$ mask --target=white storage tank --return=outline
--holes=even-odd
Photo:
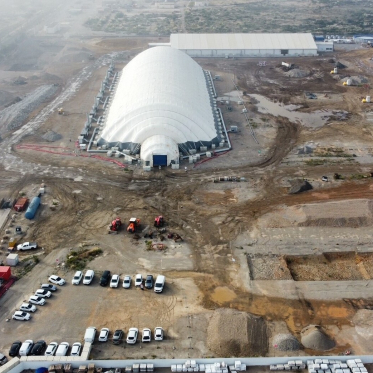
[[[6,259],[6,262],[8,266],[15,266],[17,265],[19,261],[19,257],[18,254],[9,254]]]

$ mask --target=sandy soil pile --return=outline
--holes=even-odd
[[[281,351],[296,351],[302,349],[302,347],[298,340],[292,335],[290,334],[277,334],[273,339],[273,343],[272,343],[274,347]]]
[[[321,351],[326,351],[331,349],[335,347],[335,342],[328,336],[324,333],[320,326],[315,325],[311,325],[301,330],[301,341],[305,348]]]
[[[267,325],[263,319],[244,312],[240,312],[232,309],[217,309],[214,313],[210,321],[207,332],[208,332],[207,342],[209,349],[219,356],[229,357],[232,356],[264,356],[268,351]]]

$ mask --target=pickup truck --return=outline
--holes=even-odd
[[[36,249],[38,247],[37,243],[33,242],[25,242],[25,243],[18,245],[17,246],[17,250],[21,250],[21,251],[25,250]]]

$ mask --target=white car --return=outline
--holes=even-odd
[[[50,282],[57,285],[61,285],[61,286],[65,284],[66,282],[66,281],[58,276],[54,275],[51,275],[48,280]]]
[[[143,280],[142,277],[142,275],[140,274],[136,274],[135,281],[135,286],[137,287],[141,285]]]
[[[35,292],[35,296],[41,297],[44,298],[50,298],[52,294],[51,292],[45,289],[39,289]]]
[[[92,270],[87,270],[84,276],[83,280],[83,284],[88,285],[91,283],[94,277],[94,271]]]
[[[20,307],[20,311],[29,312],[35,312],[37,308],[36,307],[36,306],[29,303],[22,303],[22,305]]]
[[[26,250],[36,249],[38,247],[37,243],[33,242],[25,242],[25,243],[17,245],[17,250],[23,251]]]
[[[31,317],[31,315],[29,313],[21,311],[17,311],[13,314],[12,318],[16,320],[26,321],[30,319]]]
[[[163,328],[161,327],[156,327],[154,330],[154,340],[157,341],[162,341],[163,339],[164,331],[163,333]]]
[[[137,328],[130,328],[127,335],[127,339],[126,340],[127,344],[135,344],[137,340],[138,330]]]
[[[127,274],[124,278],[123,283],[123,288],[127,288],[126,289],[130,288],[131,284],[131,280],[132,281],[130,276],[128,275]]]
[[[107,342],[109,334],[109,329],[107,328],[102,328],[100,332],[100,334],[98,340],[98,341],[103,342]]]
[[[142,334],[142,342],[151,342],[151,330],[148,328],[144,328]]]
[[[58,347],[58,343],[56,342],[51,342],[48,346],[44,354],[46,356],[54,356],[55,353]]]
[[[23,342],[19,351],[19,355],[22,356],[27,356],[30,352],[34,344],[33,340],[26,340],[24,343]]]
[[[74,275],[73,279],[72,280],[72,284],[75,285],[79,285],[81,280],[82,280],[83,274],[83,272],[81,271],[77,271]]]
[[[58,347],[56,352],[56,356],[66,356],[69,347],[69,343],[67,342],[62,342]]]
[[[114,274],[111,279],[110,283],[110,287],[113,288],[117,288],[119,284],[120,279],[119,275],[115,274]]]
[[[36,296],[34,295],[29,298],[29,303],[36,304],[34,305],[39,305],[43,306],[46,303],[45,298],[40,298],[42,297]]]
[[[81,348],[82,348],[82,344],[78,342],[75,342],[72,346],[72,347],[71,351],[70,356],[80,356]]]

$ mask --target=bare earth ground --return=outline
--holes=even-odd
[[[373,77],[371,51],[362,49],[332,53],[347,66],[337,78],[330,75],[332,55],[296,59],[295,64],[306,76],[290,76],[280,68],[278,59],[266,59],[266,67],[259,67],[257,59],[201,59],[196,61],[222,79],[216,82],[217,95],[232,102],[232,113],[224,104],[220,105],[228,126],[237,125],[240,132],[229,134],[234,150],[204,163],[195,164],[188,172],[165,170],[147,173],[131,165],[123,169],[108,162],[79,156],[74,144],[112,59],[118,71],[134,56],[158,38],[120,38],[88,31],[81,26],[90,11],[68,16],[69,22],[59,34],[49,36],[42,31],[47,12],[47,8],[30,19],[35,26],[35,35],[0,63],[0,108],[16,112],[26,108],[8,106],[18,97],[34,95],[27,117],[11,128],[0,118],[2,142],[0,175],[1,197],[14,199],[24,192],[30,198],[37,194],[41,183],[45,183],[46,191],[35,220],[30,222],[18,213],[12,226],[7,221],[6,228],[12,231],[16,223],[26,232],[22,240],[36,240],[42,248],[34,253],[20,253],[22,262],[14,272],[20,274],[35,253],[40,262],[18,281],[0,300],[1,352],[6,351],[13,340],[27,338],[74,342],[82,339],[85,327],[90,326],[125,329],[163,326],[166,338],[162,344],[119,346],[95,344],[91,357],[105,358],[144,357],[203,357],[237,355],[288,355],[337,354],[349,349],[358,354],[371,354],[373,337],[372,282],[373,271],[372,252],[372,118],[370,105],[361,103],[361,98],[371,93],[370,84]],[[70,281],[74,271],[61,265],[71,250],[82,247],[103,249],[103,253],[88,264],[96,273],[95,283],[90,287],[66,285],[37,311],[30,322],[5,321],[17,307],[53,272]],[[159,214],[165,215],[168,231],[178,233],[184,238],[181,244],[165,239],[166,250],[153,252],[146,249],[145,237],[135,240],[123,230],[117,235],[107,235],[107,224],[118,214],[125,223],[132,215],[141,218],[143,229]],[[119,274],[164,274],[167,278],[165,292],[100,288],[98,278],[105,268]],[[300,341],[302,329],[311,324],[321,325],[337,346],[329,351],[308,350],[280,351],[273,341],[277,334],[290,333]],[[292,180],[308,178],[314,189],[301,194],[288,195]],[[364,77],[368,82],[355,87],[344,87],[341,80],[348,75]],[[55,93],[41,99],[35,92],[37,88],[47,84],[56,86]],[[245,182],[211,182],[218,176],[237,176],[245,178]],[[64,19],[63,13],[75,3],[66,2],[50,19]],[[41,137],[51,130],[60,136],[51,143]],[[248,110],[248,123],[237,100],[240,95]],[[43,145],[65,150],[59,155],[46,152]],[[2,243],[1,260],[6,260],[7,243]],[[313,101],[305,98],[306,90],[319,97]],[[28,144],[39,146],[33,150],[17,147]],[[237,338],[231,336],[230,326],[237,328]],[[249,124],[254,128],[258,144],[251,135]],[[237,325],[237,319],[248,325],[241,330]],[[57,115],[57,108],[62,106],[66,115]],[[321,182],[321,175],[329,176],[329,183]],[[333,180],[334,173],[341,174],[341,179]],[[15,67],[13,61],[24,61]]]

